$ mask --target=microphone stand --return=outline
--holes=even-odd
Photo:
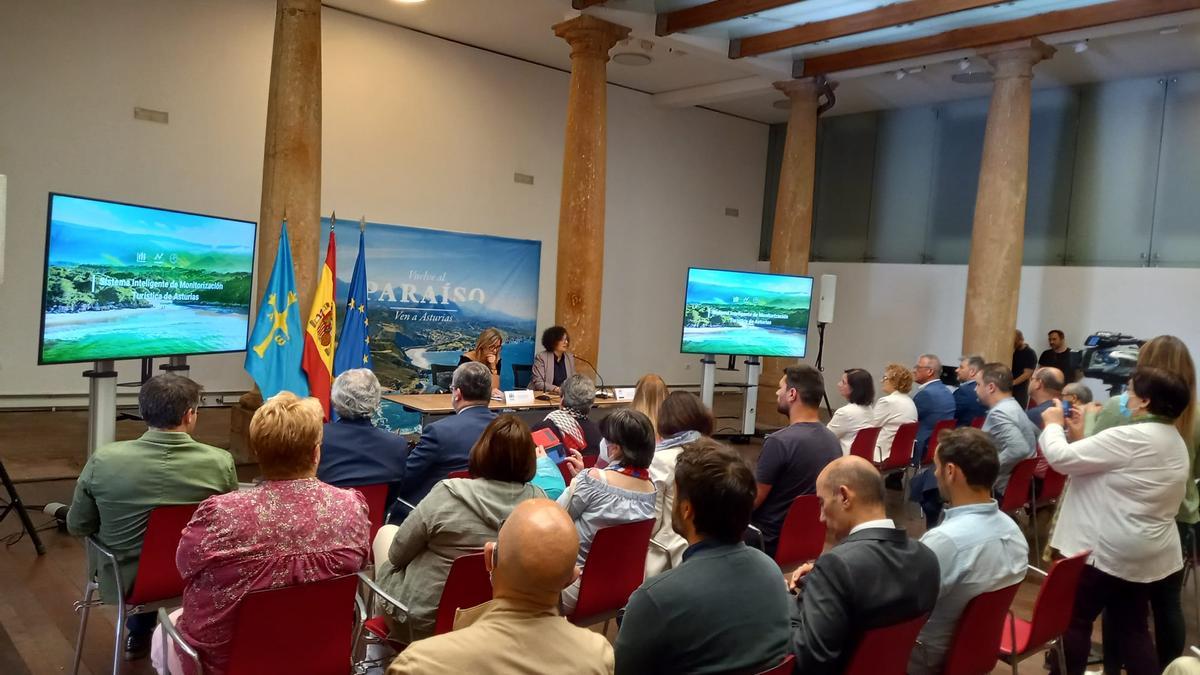
[[[575,358],[580,361],[589,366],[600,380],[596,396],[596,398],[606,399],[611,398],[610,394],[604,391],[604,379],[594,364],[575,353]]]
[[[541,384],[541,393],[535,397],[537,400],[544,401],[550,401],[552,400],[548,390],[546,374],[543,374],[543,378]],[[553,359],[553,353],[552,356]]]

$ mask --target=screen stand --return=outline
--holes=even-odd
[[[82,376],[89,380],[88,456],[92,455],[97,448],[115,440],[116,412],[116,380],[117,374],[112,360],[94,361],[92,370],[85,371]]]
[[[752,437],[755,433],[757,395],[761,366],[758,356],[750,356],[744,363],[747,367],[747,373],[746,386],[744,394],[743,419],[742,432],[745,437]]]
[[[171,356],[167,364],[160,365],[159,369],[166,372],[186,377],[190,371],[190,366],[187,362],[187,356]]]
[[[713,405],[714,395],[716,362],[715,355],[707,354],[701,358],[702,368],[701,398],[703,403],[711,410]]]
[[[823,352],[825,328],[827,324],[821,321],[818,325],[818,337],[819,337],[817,354],[815,362],[815,366],[818,371],[823,373]],[[826,392],[823,391],[823,400],[828,413],[832,419],[833,412]]]

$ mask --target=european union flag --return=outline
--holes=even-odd
[[[336,345],[333,373],[335,377],[346,370],[356,368],[372,368],[372,361],[369,349],[367,299],[367,283],[365,267],[364,234],[360,228],[360,237],[358,253],[351,277],[346,308],[342,322],[343,326],[341,334]]]
[[[255,380],[265,401],[284,389],[299,396],[307,396],[309,390],[306,376],[301,367],[305,334],[302,329],[301,309],[298,302],[286,220],[282,224],[276,258],[247,347],[245,369]]]

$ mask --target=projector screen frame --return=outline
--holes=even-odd
[[[809,275],[787,274],[742,270],[695,266],[688,266],[685,281],[683,304],[680,325],[680,353],[693,356],[716,355],[724,355],[744,356],[762,358],[792,358],[801,359],[806,358],[808,351],[808,331],[812,324],[813,294],[816,288],[815,277]],[[808,324],[805,329],[805,340],[804,353],[798,356],[740,352],[720,351],[690,351],[684,349],[685,339],[687,329],[686,322],[686,311],[688,296],[688,282],[691,278],[693,270],[698,270],[710,272],[722,272],[752,275],[766,277],[776,277],[808,280],[809,288]]]
[[[83,363],[95,363],[103,361],[138,360],[175,357],[202,356],[245,352],[255,317],[250,315],[254,308],[257,285],[257,260],[258,252],[257,239],[259,225],[257,221],[182,210],[61,192],[49,191],[47,199],[45,237],[44,243],[37,351],[37,366],[67,365]],[[252,251],[250,271],[250,296],[247,306],[247,317],[244,340],[241,349],[197,352],[174,352],[121,356],[103,356],[96,358],[46,361],[44,357],[45,341],[46,306],[49,277],[49,260],[51,241],[53,208],[55,196],[118,205],[247,224],[252,228]]]

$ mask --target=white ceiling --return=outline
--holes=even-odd
[[[609,82],[654,94],[657,102],[672,106],[701,104],[709,108],[763,122],[786,121],[787,111],[772,105],[784,97],[769,86],[772,81],[789,78],[792,59],[933,34],[964,26],[1089,5],[1101,0],[1011,0],[1002,4],[757,57],[734,60],[727,59],[729,38],[765,32],[875,8],[897,0],[813,0],[667,37],[654,36],[655,13],[701,4],[704,0],[614,0],[587,12],[632,27],[631,40],[614,48],[613,54],[629,51],[647,54],[653,59],[647,66],[626,66],[611,61],[608,67]],[[389,0],[326,0],[326,5],[415,30],[563,70],[570,69],[567,45],[550,31],[553,24],[575,15],[569,0],[431,0],[413,5]],[[1200,68],[1200,10],[1043,38],[1060,48],[1056,56],[1035,69],[1035,86],[1057,86],[1156,74]],[[956,84],[950,79],[964,56],[970,57],[970,71],[987,70],[985,62],[966,51],[837,74],[837,104],[829,115],[920,105],[938,101],[988,95],[989,84]],[[1073,44],[1087,38],[1087,51],[1074,52]],[[906,69],[905,78],[896,80],[895,72]]]

